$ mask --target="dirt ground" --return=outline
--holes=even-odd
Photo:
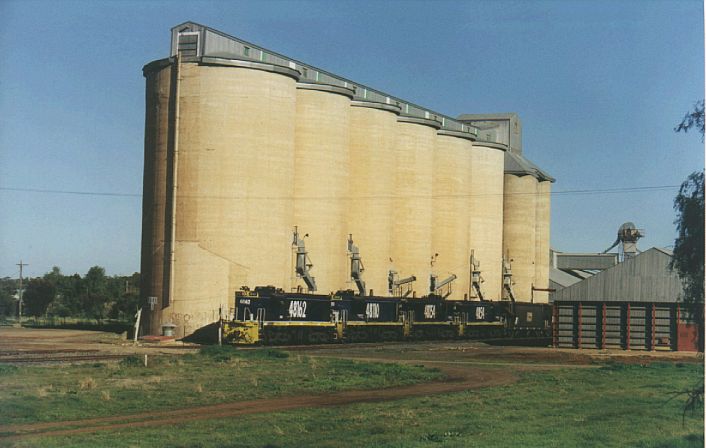
[[[281,348],[315,356],[330,356],[352,358],[366,358],[383,360],[464,363],[521,363],[555,365],[589,364],[603,360],[615,360],[638,363],[666,360],[685,362],[703,362],[703,354],[684,352],[656,352],[609,350],[585,350],[559,349],[548,347],[520,347],[472,341],[427,341],[414,342],[339,344],[308,346],[289,346]],[[179,342],[159,343],[134,343],[115,334],[94,331],[0,327],[0,362],[12,362],[11,357],[40,353],[44,355],[67,353],[91,353],[97,355],[149,355],[191,353],[198,345]]]
[[[0,327],[0,362],[26,362],[49,358],[60,360],[72,361],[102,359],[131,355],[181,353],[191,352],[199,346],[179,342],[168,344],[144,344],[139,342],[135,344],[130,340],[126,340],[119,335],[111,333],[92,331],[53,329],[43,329],[12,327]]]
[[[327,345],[287,347],[286,349],[311,356],[408,363],[438,368],[448,376],[445,380],[410,386],[369,390],[355,390],[328,394],[306,395],[227,403],[171,410],[80,420],[18,425],[0,425],[1,440],[11,440],[31,436],[56,436],[128,428],[167,425],[200,419],[210,419],[315,407],[339,406],[355,403],[388,401],[402,398],[446,393],[511,383],[517,380],[519,371],[531,369],[574,368],[593,368],[608,360],[635,363],[647,363],[657,361],[703,362],[703,355],[688,353],[660,352],[640,352],[556,349],[547,347],[529,347],[495,346],[475,341],[413,342],[382,344]],[[131,343],[111,334],[85,331],[12,328],[0,328],[0,362],[12,362],[12,357],[69,353],[87,353],[95,355],[175,354],[192,352],[195,346],[178,343],[168,345]]]

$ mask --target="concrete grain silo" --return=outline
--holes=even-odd
[[[163,69],[155,71],[146,71],[146,97],[145,142],[143,190],[141,266],[141,290],[143,297],[163,297],[165,257],[165,222],[167,177],[168,131],[171,91],[171,66],[167,65]],[[154,328],[158,329],[160,324],[159,313],[152,313]]]
[[[503,192],[504,186],[503,177],[505,145],[487,142],[477,141],[472,144],[470,177],[471,189],[470,197],[469,250],[474,251],[474,256],[479,263],[483,282],[481,286],[485,298],[491,300],[499,300],[502,295],[502,255],[503,201]]]
[[[511,257],[517,298],[529,300],[528,285],[545,286],[548,262],[550,178],[521,156],[520,122],[516,114],[468,115],[456,120],[204,26],[189,21],[172,29],[171,57],[146,64],[146,117],[141,296],[157,302],[145,309],[147,333],[159,334],[163,324],[175,324],[179,338],[218,320],[219,307],[227,310],[236,289],[269,285],[289,290],[303,283],[293,274],[292,231],[295,225],[305,241],[319,293],[352,288],[346,242],[349,232],[361,254],[367,290],[381,296],[387,292],[388,270],[393,268],[403,278],[416,275],[416,296],[427,295],[432,271],[440,281],[454,273],[457,277],[450,299],[461,299],[468,291],[470,251],[480,263],[484,298],[496,301],[502,297],[503,230]],[[518,162],[526,171],[507,171],[507,160]],[[540,192],[526,200],[528,191]],[[433,269],[429,262],[438,253]]]
[[[167,158],[165,248],[165,283],[150,321],[150,331],[158,334],[163,323],[174,323],[178,336],[186,335],[218,319],[218,311],[241,285],[287,284],[291,273],[292,186],[294,182],[294,156],[297,71],[287,67],[232,58],[210,57],[194,57],[187,48],[192,34],[181,33],[178,56],[147,65],[144,70],[149,90],[153,79],[166,81],[169,77],[160,72],[172,70],[174,82],[170,90],[170,112],[167,121],[148,131],[145,151],[148,156],[153,150],[149,133],[169,133],[169,154]],[[143,252],[143,257],[160,263],[153,254]],[[153,173],[145,171],[146,184]],[[147,278],[148,285],[156,282]]]
[[[550,222],[551,180],[544,178],[540,178],[538,185],[537,206],[536,210],[535,263],[535,279],[534,283],[537,288],[544,289],[549,288],[550,248]],[[538,303],[548,303],[549,297],[549,293],[545,291],[534,291],[534,301]]]
[[[505,174],[504,179],[504,213],[503,236],[503,253],[511,260],[513,289],[516,300],[525,301],[530,301],[532,294],[532,286],[535,280],[535,254],[537,200],[538,183],[536,178],[530,174],[525,175]]]
[[[442,129],[438,131],[434,153],[432,220],[432,250],[434,254],[438,253],[433,270],[440,282],[452,274],[457,276],[449,299],[461,300],[468,293],[469,281],[469,242],[471,175],[471,162],[474,136],[470,134]]]
[[[302,234],[307,234],[306,247],[313,264],[312,274],[315,278],[318,292],[326,293],[345,288],[349,275],[346,240],[348,235],[346,223],[347,197],[349,193],[349,125],[353,90],[338,86],[308,83],[298,83],[297,88],[295,145],[294,194],[294,223]]]
[[[388,271],[390,267],[392,226],[393,196],[395,188],[395,178],[394,174],[397,119],[401,109],[397,106],[369,101],[352,101],[350,115],[350,188],[347,227],[360,251],[365,269],[364,274],[367,289],[378,295],[386,295],[388,290]]]
[[[398,117],[395,151],[395,165],[393,171],[395,178],[395,184],[393,206],[393,222],[391,239],[392,265],[401,277],[417,276],[414,288],[418,295],[427,294],[429,287],[430,261],[433,254],[431,237],[432,233],[432,187],[434,152],[436,140],[436,131],[441,125],[437,120],[404,116]]]

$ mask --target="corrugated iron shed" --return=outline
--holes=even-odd
[[[667,250],[656,248],[651,248],[635,257],[601,272],[591,277],[556,292],[553,298],[555,302],[561,301],[582,302],[590,301],[605,302],[648,302],[657,303],[664,302],[673,303],[678,301],[682,292],[682,284],[676,273],[670,270],[668,266],[671,260],[671,253]]]

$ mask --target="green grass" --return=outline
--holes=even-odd
[[[693,415],[688,414],[682,425],[681,399],[670,399],[671,394],[703,381],[703,366],[691,364],[656,363],[648,366],[613,364],[598,368],[524,372],[517,384],[381,403],[352,405],[335,408],[309,409],[225,419],[207,420],[179,425],[77,436],[33,439],[17,442],[15,446],[95,447],[100,446],[211,447],[397,447],[635,447],[654,448],[703,446],[703,408]],[[369,364],[352,365],[335,363],[324,366],[321,360],[319,372],[344,371],[379,368]],[[290,357],[286,361],[293,368],[311,363],[306,360],[296,361]],[[271,361],[258,359],[257,365]]]
[[[177,356],[149,357],[147,367],[143,367],[143,357],[129,357],[117,363],[80,364],[71,366],[21,367],[0,364],[0,424],[14,424],[79,419],[103,416],[121,415],[156,409],[167,410],[199,405],[295,394],[328,392],[347,389],[384,387],[425,381],[442,377],[437,371],[417,367],[388,364],[376,364],[334,359],[317,359],[270,349],[239,350],[228,347],[209,347],[198,354]]]

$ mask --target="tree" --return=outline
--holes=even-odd
[[[684,285],[683,300],[692,313],[692,317],[700,327],[699,335],[703,333],[704,274],[704,171],[695,171],[681,185],[679,192],[674,201],[674,208],[677,213],[675,221],[678,233],[674,246],[674,252],[670,267],[677,272]],[[687,132],[692,128],[696,128],[700,132],[703,142],[704,136],[704,99],[694,104],[694,110],[686,114],[681,123],[674,128],[675,132]],[[700,345],[703,349],[703,340],[701,336]]]
[[[676,271],[682,281],[684,286],[682,299],[686,305],[692,319],[697,325],[699,350],[704,351],[704,225],[704,171],[696,171],[689,175],[687,179],[681,185],[679,192],[674,201],[674,208],[677,213],[675,221],[678,233],[674,246],[673,256],[669,267]],[[681,123],[674,128],[675,132],[685,132],[694,127],[701,133],[702,143],[704,139],[704,99],[694,104],[694,110],[686,114]],[[704,384],[702,376],[695,386],[679,393],[688,395],[684,407],[684,412],[700,408],[704,401]]]
[[[693,111],[687,113],[679,124],[674,129],[675,132],[688,132],[688,130],[695,127],[701,133],[702,141],[704,140],[704,99],[695,103]]]
[[[23,296],[24,308],[26,314],[34,316],[41,316],[45,314],[49,305],[54,299],[56,292],[56,288],[50,281],[43,278],[34,278],[28,282]]]
[[[99,320],[100,321],[104,318],[107,311],[106,307],[109,298],[108,294],[109,284],[108,279],[105,274],[105,269],[99,266],[92,266],[83,279],[83,290],[80,299],[82,311],[86,314]]]
[[[16,314],[16,300],[13,296],[17,287],[16,284],[16,280],[8,277],[0,278],[0,316],[10,316]]]

